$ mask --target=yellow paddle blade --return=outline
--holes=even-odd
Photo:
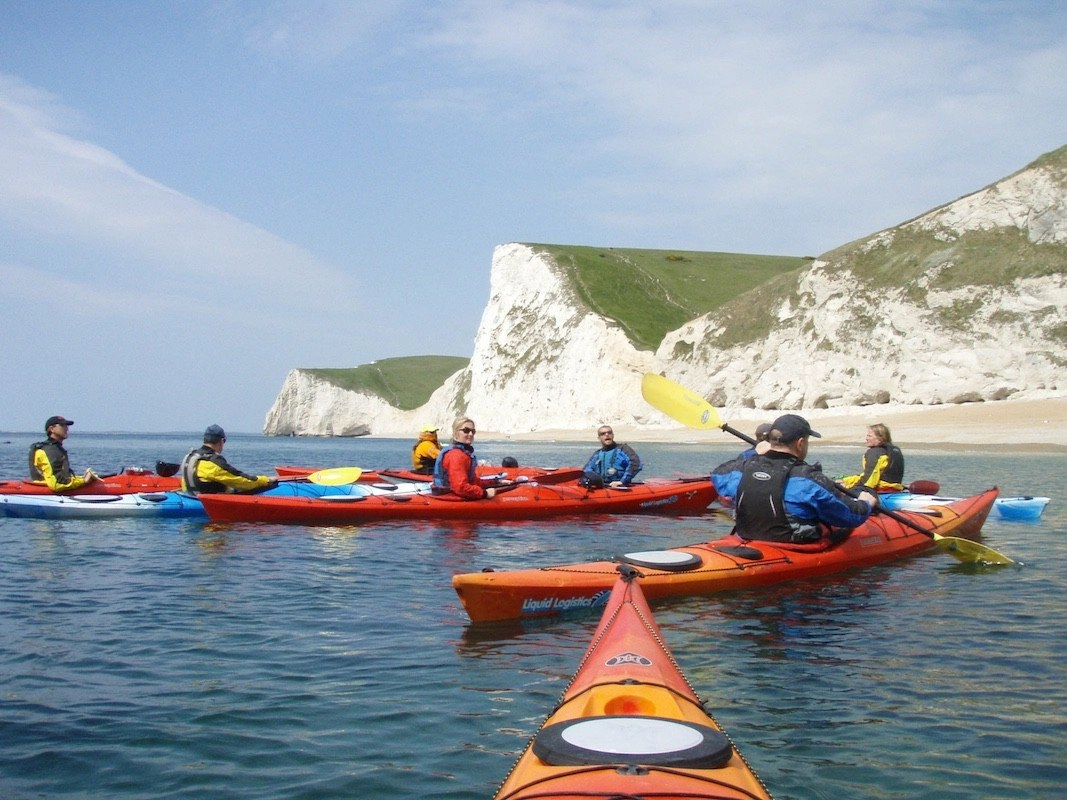
[[[645,373],[642,380],[642,395],[649,404],[673,419],[689,427],[697,429],[715,429],[722,428],[723,424],[716,409],[712,406],[700,395],[658,374]]]
[[[1013,560],[993,549],[973,541],[956,537],[946,537],[934,533],[935,542],[939,549],[950,554],[962,562],[967,563],[1002,564],[1015,564]]]
[[[332,486],[349,484],[357,482],[362,474],[363,470],[358,467],[339,467],[316,471],[307,476],[307,480],[312,483],[319,485]]]

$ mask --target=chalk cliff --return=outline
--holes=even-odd
[[[469,366],[446,381],[422,408],[402,412],[374,396],[343,390],[297,369],[290,372],[263,428],[267,434],[408,436],[427,420],[444,426],[459,413],[470,414],[484,431],[513,434],[552,430],[588,430],[602,421],[637,427],[678,427],[644,402],[639,389],[643,372],[659,372],[701,393],[719,407],[796,410],[881,403],[932,404],[1056,396],[1066,394],[1067,333],[1067,172],[1063,149],[1004,180],[908,222],[825,254],[793,279],[760,288],[669,333],[654,352],[635,348],[618,324],[590,310],[576,292],[568,273],[537,247],[514,243],[496,247],[492,259],[490,296],[477,333]]]

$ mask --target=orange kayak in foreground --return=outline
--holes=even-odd
[[[636,571],[622,566],[617,577],[598,628],[572,680],[556,708],[536,734],[496,794],[496,800],[606,798],[709,799],[771,799],[767,789],[714,720],[679,669],[635,579]]]
[[[452,584],[471,620],[477,623],[551,616],[603,605],[614,582],[618,561],[634,564],[643,574],[642,587],[647,599],[705,594],[767,585],[824,575],[892,560],[930,549],[935,545],[933,538],[891,517],[876,513],[841,542],[828,548],[744,540],[732,535],[713,541],[672,549],[621,554],[610,560],[519,570],[479,572],[455,575]],[[896,512],[919,528],[947,537],[977,537],[999,492],[995,489],[920,512]]]
[[[304,524],[351,524],[370,521],[412,519],[447,520],[522,520],[581,515],[636,513],[653,513],[675,515],[703,513],[718,494],[708,479],[686,480],[651,479],[646,482],[623,488],[588,489],[574,484],[544,485],[532,480],[499,488],[495,497],[476,500],[464,500],[453,495],[434,495],[423,492],[400,492],[372,495],[354,493],[350,496],[280,497],[269,495],[216,494],[199,496],[209,517],[214,521]]]

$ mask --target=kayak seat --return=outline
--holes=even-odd
[[[729,740],[724,733],[709,726],[661,717],[633,715],[612,715],[571,720],[545,726],[537,734],[532,745],[533,753],[549,766],[634,765],[711,769],[724,767],[731,758],[733,750]]]

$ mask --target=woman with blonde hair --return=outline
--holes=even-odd
[[[473,440],[476,433],[476,424],[469,418],[465,417],[456,420],[453,424],[452,444],[442,450],[438,456],[434,465],[432,491],[436,495],[444,495],[451,494],[463,499],[472,500],[495,497],[496,490],[477,476],[476,471],[477,460],[474,453]],[[497,479],[492,479],[489,483],[495,483]]]
[[[874,491],[890,492],[903,490],[904,458],[900,449],[892,443],[890,431],[886,425],[879,423],[868,426],[865,441],[867,447],[862,460],[863,470],[862,474],[849,476],[840,479],[840,483],[847,488],[859,486]]]

